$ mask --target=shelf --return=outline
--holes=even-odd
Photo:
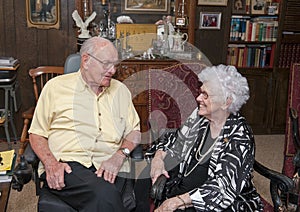
[[[232,44],[246,44],[244,45],[251,44],[249,45],[254,44],[274,44],[277,42],[275,41],[230,41],[227,43]]]
[[[264,68],[248,67],[238,67],[236,68],[240,71],[238,72],[245,73],[250,73],[248,72],[255,73],[263,73],[261,72],[267,73],[271,73],[273,72],[273,68]]]
[[[283,34],[282,37],[282,41],[280,42],[285,43],[300,43],[300,34]]]

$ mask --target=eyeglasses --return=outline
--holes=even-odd
[[[102,64],[103,68],[108,70],[109,69],[110,69],[119,63],[117,62],[119,61],[113,62],[106,62],[102,61],[96,57],[92,55],[89,53],[87,53],[88,55],[94,59]]]
[[[202,91],[202,90],[200,87],[198,94],[199,96],[202,95],[203,99],[206,100],[210,97],[216,96],[220,96],[218,95],[210,95],[212,94],[209,95],[206,91]]]
[[[206,91],[202,91],[201,87],[199,90],[199,94],[198,92],[199,96],[202,95],[203,99],[207,100],[209,97],[216,96],[220,96],[218,95],[210,95],[212,94],[209,95]]]
[[[199,96],[202,95],[203,99],[206,99],[204,100],[208,99],[209,95],[208,96],[207,92],[203,91],[200,89],[199,90],[199,94],[198,92]]]

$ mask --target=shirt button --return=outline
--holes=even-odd
[[[95,143],[99,142],[97,141],[99,140],[95,139]]]
[[[101,116],[101,113],[98,113],[98,116]]]
[[[99,128],[99,132],[100,131],[103,129]]]

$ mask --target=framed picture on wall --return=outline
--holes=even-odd
[[[26,0],[27,25],[29,27],[34,27],[42,29],[56,28],[57,30],[60,26],[60,0],[50,0],[46,1],[38,0]]]
[[[246,0],[234,0],[232,6],[232,13],[237,14],[245,14],[246,12]]]
[[[154,14],[152,13],[164,14],[168,14],[170,10],[170,0],[163,0],[155,1],[143,0],[135,1],[129,0],[125,0],[123,1],[122,2],[122,13],[128,13],[126,14],[133,13],[137,14],[141,13],[142,14],[149,13]]]
[[[227,0],[198,0],[198,5],[203,5],[218,6],[227,6]]]
[[[202,29],[220,29],[221,25],[221,12],[200,12],[200,19],[199,28]]]
[[[251,14],[266,14],[266,10],[267,2],[266,0],[251,0]]]

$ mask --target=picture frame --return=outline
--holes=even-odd
[[[198,5],[203,5],[218,6],[227,6],[227,4],[228,0],[198,0]]]
[[[156,14],[169,14],[170,10],[170,0],[151,1],[151,2],[147,0],[131,1],[133,0],[125,0],[123,1],[122,2],[122,13],[129,14],[143,14],[147,13],[152,14],[158,13]]]
[[[251,0],[251,14],[266,14],[266,10],[267,2],[266,0]]]
[[[232,13],[235,14],[246,14],[246,0],[234,0],[232,6]]]
[[[200,12],[200,18],[199,29],[220,29],[221,25],[221,17],[222,13],[220,12]]]
[[[26,0],[26,8],[27,26],[29,27],[33,27],[41,29],[48,29],[52,28],[59,29],[60,25],[60,0],[49,0],[47,4],[42,4],[43,1],[35,0]]]
[[[267,2],[266,5],[266,14],[271,15],[278,15],[279,10],[279,6],[280,6],[278,2]]]

